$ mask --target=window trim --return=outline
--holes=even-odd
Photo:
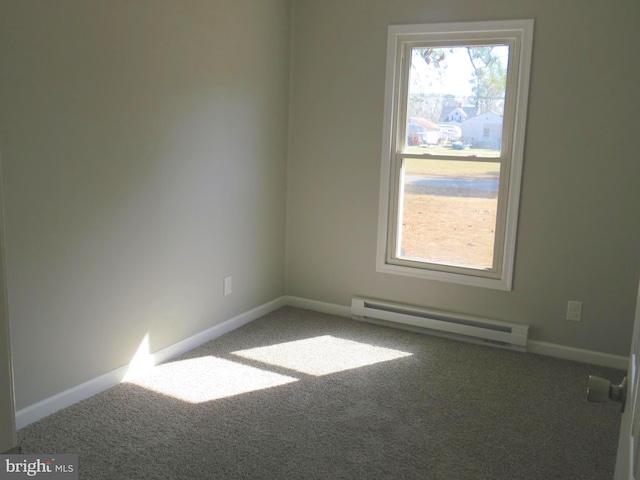
[[[389,26],[387,44],[387,62],[384,111],[376,270],[381,273],[394,274],[508,291],[512,289],[518,215],[525,137],[525,131],[533,37],[533,20],[509,20],[505,21],[432,24],[398,25]],[[512,97],[511,121],[505,121],[503,133],[503,146],[508,144],[508,151],[501,153],[501,158],[508,157],[508,161],[500,164],[507,169],[500,185],[499,200],[505,207],[501,209],[499,204],[495,249],[502,251],[494,253],[495,271],[454,266],[427,264],[416,266],[417,262],[407,262],[397,259],[390,261],[390,251],[395,242],[391,235],[396,235],[398,219],[402,217],[399,208],[399,178],[402,162],[395,158],[402,153],[397,148],[397,141],[404,133],[405,126],[398,119],[404,115],[402,103],[404,93],[400,81],[403,75],[403,52],[407,43],[425,43],[431,41],[438,44],[497,41],[512,45],[510,55],[510,76],[507,81],[507,95]],[[477,160],[492,160],[483,158]]]

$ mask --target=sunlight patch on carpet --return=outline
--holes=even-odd
[[[315,376],[321,376],[362,367],[405,357],[412,355],[411,353],[338,338],[328,335],[296,341],[232,352],[232,354],[245,358]]]
[[[127,382],[153,391],[191,403],[200,403],[233,396],[283,385],[298,381],[298,379],[248,366],[231,361],[210,356],[206,356],[163,364],[156,367],[146,375],[133,379]]]

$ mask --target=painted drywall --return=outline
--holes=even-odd
[[[17,409],[22,408],[127,364],[148,333],[150,351],[156,351],[284,294],[285,197],[291,7],[289,0],[55,0],[6,0],[0,4],[0,135],[5,173],[8,286]],[[223,297],[223,276],[233,275],[233,294]]]
[[[12,359],[10,341],[9,320],[7,303],[6,273],[4,252],[4,230],[0,227],[0,453],[7,452],[14,448],[17,444],[13,376]],[[0,225],[4,225],[2,193],[2,186],[0,182],[0,221]]]
[[[640,4],[634,0],[616,0],[608,2],[513,0],[478,1],[470,0],[296,0],[294,14],[292,92],[288,187],[287,260],[288,294],[346,306],[353,295],[368,296],[532,325],[531,339],[624,356],[629,348],[640,262],[640,206],[638,138],[640,103],[640,63],[635,61]],[[513,291],[505,292],[377,273],[375,265],[387,26],[395,24],[534,18],[535,24],[531,87]],[[583,320],[578,323],[564,321],[568,299],[584,301]]]

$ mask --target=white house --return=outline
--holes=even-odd
[[[475,148],[484,148],[499,149],[502,141],[502,132],[503,116],[492,112],[488,112],[466,120],[461,124],[463,140]]]
[[[454,122],[459,124],[468,119],[476,116],[478,111],[478,107],[447,106],[444,106],[440,118],[440,122],[445,123],[449,123]]]

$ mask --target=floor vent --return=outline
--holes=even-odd
[[[408,327],[413,330],[475,343],[526,352],[528,333],[529,326],[464,315],[409,306],[368,299],[353,297],[351,307],[352,319],[374,323]]]

